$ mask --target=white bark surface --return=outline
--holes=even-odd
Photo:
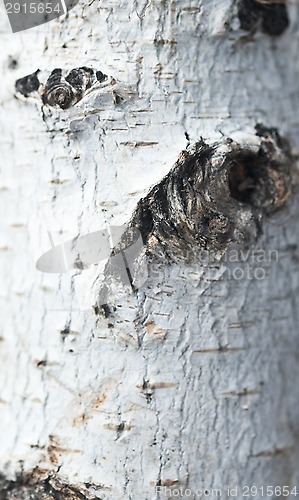
[[[100,277],[92,287],[100,266],[81,273],[43,274],[34,267],[38,258],[51,247],[50,235],[54,245],[108,226],[127,223],[138,201],[169,171],[182,149],[202,137],[210,144],[224,136],[241,138],[253,133],[257,122],[273,126],[299,146],[298,91],[299,71],[298,48],[298,6],[288,5],[291,24],[285,34],[274,39],[260,32],[251,37],[239,30],[232,0],[175,1],[121,2],[103,0],[89,5],[78,4],[66,17],[21,34],[1,34],[1,161],[0,198],[2,207],[0,257],[1,341],[0,345],[1,383],[0,471],[10,478],[22,468],[29,472],[35,467],[57,472],[62,481],[80,487],[86,498],[119,499],[150,499],[171,497],[155,492],[156,484],[191,490],[194,499],[198,488],[220,488],[225,499],[227,486],[239,488],[237,498],[242,498],[241,486],[298,485],[299,392],[298,337],[298,226],[296,205],[263,224],[263,234],[255,248],[278,251],[279,258],[251,266],[265,268],[265,279],[229,279],[224,267],[214,266],[211,272],[205,265],[191,271],[186,264],[161,265],[159,277],[152,275],[136,295],[117,285],[114,298],[116,310],[110,318],[96,316],[93,309]],[[69,110],[42,109],[39,98],[15,99],[14,80],[40,69],[43,82],[56,66],[69,70],[79,66],[90,66],[114,77],[125,103],[115,106],[111,89],[92,93]],[[15,70],[8,67],[12,57],[19,62]]]

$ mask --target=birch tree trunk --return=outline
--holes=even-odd
[[[257,498],[295,498],[299,477],[298,250],[299,235],[295,148],[299,146],[298,87],[298,7],[296,3],[221,0],[177,1],[136,0],[132,3],[102,0],[75,6],[67,15],[31,30],[9,35],[6,17],[1,19],[1,158],[0,196],[2,208],[0,257],[1,265],[1,424],[0,471],[1,499],[60,498],[140,499],[246,497],[246,487],[261,488],[248,493]],[[127,224],[134,221],[144,241],[141,259],[134,263],[134,271],[148,269],[141,280],[129,275],[126,284],[112,269],[108,256],[87,266],[81,260],[66,273],[45,273],[35,267],[38,260],[53,247],[94,232]],[[97,82],[66,109],[54,108],[45,98],[45,84],[54,68],[61,68],[64,75],[78,67],[91,68],[108,76],[103,83]],[[26,95],[16,91],[15,81],[38,70],[39,90]],[[197,173],[205,171],[204,188],[194,189]],[[222,175],[219,186],[212,174],[214,170]],[[292,145],[290,149],[281,137],[286,137]]]

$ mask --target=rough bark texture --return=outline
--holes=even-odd
[[[255,133],[257,123],[278,129],[280,136],[264,138],[270,144],[283,136],[299,147],[298,92],[298,5],[283,5],[227,0],[122,2],[105,0],[87,5],[79,4],[65,17],[24,33],[6,34],[5,17],[1,16],[1,157],[0,198],[2,206],[0,258],[1,272],[1,400],[0,499],[52,498],[151,499],[172,498],[169,490],[156,491],[156,487],[181,488],[180,498],[198,498],[197,489],[221,488],[223,498],[228,497],[227,486],[239,488],[237,498],[242,498],[241,486],[298,485],[299,460],[298,267],[298,204],[296,194],[296,153],[283,143],[278,144],[279,158],[268,152],[266,163],[259,154],[262,138]],[[126,225],[131,219],[144,232],[148,261],[148,279],[140,286],[128,287],[109,271],[109,261],[85,268],[79,264],[68,274],[44,274],[35,268],[36,260],[53,246],[104,227]],[[216,219],[207,229],[195,210],[202,197],[201,185],[192,191],[192,208],[182,194],[191,181],[182,175],[181,187],[173,183],[165,195],[167,226],[156,215],[142,219],[142,207],[156,208],[153,195],[168,183],[165,178],[189,143],[220,147],[219,165],[227,166],[228,143],[245,153],[231,177],[225,177],[224,199],[232,195],[233,227],[249,229],[250,238],[239,238],[240,231],[225,233],[227,221]],[[238,242],[244,252],[250,240],[250,255],[237,263],[226,257],[218,247],[204,259],[187,259],[172,231],[188,213],[191,220],[183,239],[193,246],[196,228],[200,229],[199,248],[210,250],[211,234],[229,234],[224,246]],[[61,68],[65,78],[73,68],[91,68],[108,76],[106,81],[71,85],[73,94],[67,106],[54,107],[45,96],[45,85],[53,70]],[[25,93],[15,88],[15,82],[38,71],[39,83]],[[214,216],[224,216],[207,185],[204,192]],[[284,26],[271,31],[265,25],[283,11]],[[167,244],[171,239],[177,257],[169,259]],[[107,303],[98,299],[108,282]],[[182,203],[182,210],[176,216],[174,198]],[[251,169],[251,154],[262,169]],[[57,91],[55,103],[65,103],[63,95]],[[282,205],[278,211],[264,210],[264,200],[268,208]],[[240,268],[251,276],[240,277]]]

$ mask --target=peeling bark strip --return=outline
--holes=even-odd
[[[257,233],[263,217],[272,213],[282,207],[291,194],[294,182],[294,167],[295,161],[287,141],[280,136],[276,129],[270,129],[258,124],[256,130],[256,141],[251,144],[241,144],[229,138],[209,146],[202,139],[189,150],[182,152],[174,167],[166,177],[157,185],[139,203],[129,226],[139,230],[150,254],[154,254],[156,247],[161,245],[167,255],[195,255],[198,248],[224,252],[231,243],[248,244]]]
[[[64,78],[62,68],[54,69],[46,82],[44,87],[40,82],[37,76],[39,70],[32,74],[17,80],[15,86],[17,91],[26,97],[36,91],[40,91],[41,98],[44,104],[54,107],[58,107],[64,110],[74,105],[82,99],[87,91],[95,84],[104,82],[109,77],[100,71],[96,71],[91,68],[83,67],[72,69]]]
[[[289,20],[287,8],[284,1],[250,0],[240,0],[238,4],[238,15],[241,27],[244,30],[254,32],[260,28],[263,32],[273,36],[279,36],[289,27]]]

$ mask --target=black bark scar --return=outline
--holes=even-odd
[[[197,249],[203,249],[225,251],[232,242],[247,244],[257,235],[262,218],[271,214],[282,207],[291,194],[293,185],[292,173],[294,161],[288,142],[280,136],[276,129],[270,129],[258,124],[255,134],[261,139],[254,145],[240,144],[228,139],[210,146],[202,140],[186,151],[182,152],[172,170],[158,185],[154,186],[147,196],[140,200],[130,223],[130,228],[139,230],[149,254],[154,254],[158,246],[171,256],[196,253]]]
[[[286,4],[284,2],[278,3],[263,3],[258,0],[239,0],[238,5],[238,14],[241,29],[248,31],[253,32],[260,28],[263,32],[273,36],[279,36],[289,27],[289,18]]]
[[[104,271],[105,279],[94,308],[97,315],[100,311],[100,304],[113,304],[113,279],[128,285],[128,277],[124,269],[122,254],[128,252],[130,264],[130,287],[135,291],[145,283],[147,274],[144,269],[150,261],[169,263],[181,260],[191,263],[197,261],[203,249],[218,260],[232,246],[249,247],[261,233],[264,221],[285,206],[291,195],[298,191],[297,157],[293,155],[290,144],[273,128],[268,128],[259,124],[256,128],[256,136],[249,142],[235,142],[229,137],[210,145],[201,140],[180,154],[179,158],[170,172],[141,199],[119,242],[113,249]],[[142,245],[135,245],[140,239],[141,234]]]
[[[29,97],[32,92],[39,90],[44,104],[53,107],[58,107],[64,110],[69,108],[74,105],[82,99],[88,89],[97,82],[102,83],[109,77],[103,73],[84,66],[85,67],[74,68],[64,76],[61,68],[54,69],[48,78],[43,88],[37,76],[39,70],[32,74],[17,80],[15,84],[16,90],[26,97]]]
[[[40,82],[37,76],[40,70],[38,70],[31,74],[17,80],[15,84],[16,90],[22,94],[23,96],[27,97],[33,92],[38,90],[40,86]]]
[[[280,136],[277,130],[258,124],[256,128],[256,136],[249,141],[240,143],[227,138],[210,145],[201,140],[180,154],[179,158],[170,172],[141,199],[119,242],[113,249],[105,268],[103,285],[99,293],[97,303],[94,307],[95,313],[100,313],[100,304],[115,305],[113,283],[115,279],[136,291],[146,282],[147,276],[145,269],[149,262],[160,262],[166,264],[177,261],[197,262],[204,249],[218,261],[231,246],[249,247],[261,233],[264,220],[285,206],[291,195],[298,191],[297,157],[294,156],[287,140]],[[128,252],[130,273],[133,278],[129,284],[127,274],[124,270],[122,254]]]

